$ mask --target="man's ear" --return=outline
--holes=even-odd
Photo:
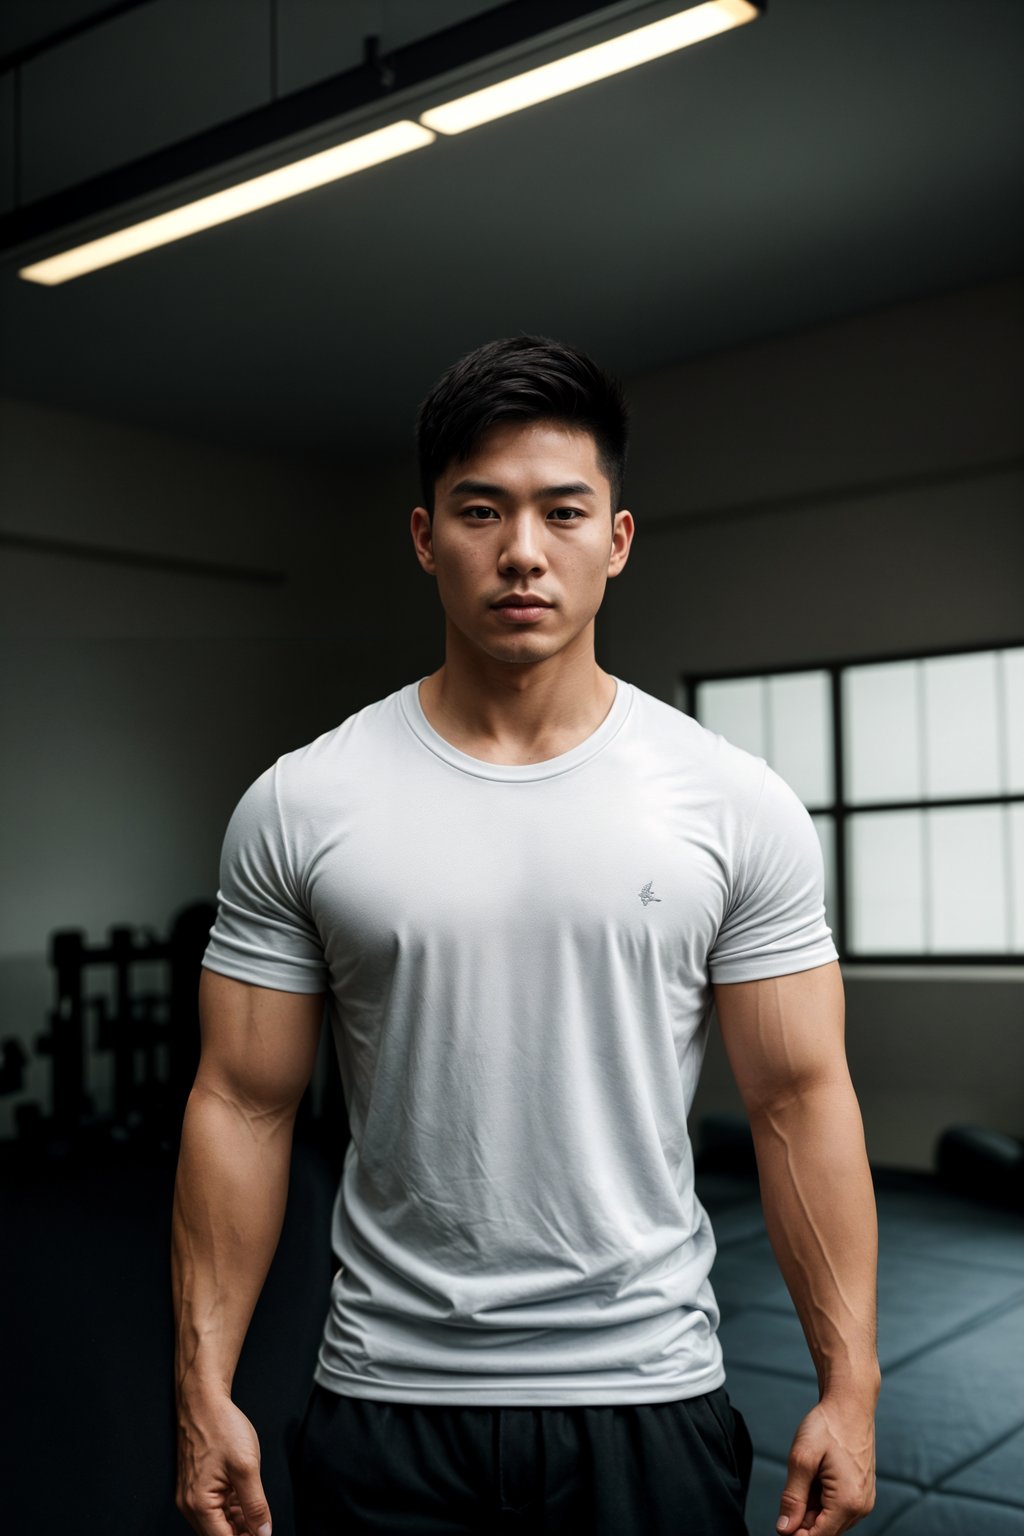
[[[614,517],[611,544],[609,554],[609,566],[618,561],[617,569],[608,571],[608,578],[611,579],[620,574],[627,561],[635,528],[631,514],[628,509],[621,509]],[[622,519],[621,525],[618,519]]]
[[[431,574],[435,574],[432,534],[432,521],[426,508],[418,506],[413,509],[410,520],[410,529],[417,558],[424,570]]]

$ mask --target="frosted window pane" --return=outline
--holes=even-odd
[[[1007,949],[1008,937],[1003,807],[993,806],[976,808],[941,808],[927,813],[927,831],[929,847],[931,952],[998,952]]]
[[[838,943],[836,936],[838,928],[838,909],[836,901],[836,892],[835,821],[833,816],[820,814],[811,818],[817,832],[822,851],[824,874],[824,893],[826,920],[833,933],[833,939]]]
[[[1015,804],[1006,808],[1008,813],[1009,835],[1008,841],[1011,888],[1011,902],[1013,918],[1011,949],[1017,952],[1024,952],[1024,804]]]
[[[851,804],[903,799],[924,799],[921,776],[918,689],[918,662],[910,661],[852,667],[841,673],[843,733],[846,750],[844,797]]]
[[[848,907],[851,950],[863,953],[923,951],[924,941],[922,846],[922,811],[859,813],[848,818]]]
[[[767,714],[769,754],[764,754],[772,768],[787,782],[806,805],[822,805],[833,800],[831,695],[829,673],[822,671],[770,676],[767,681]]]
[[[1002,791],[997,728],[995,651],[976,654],[938,658],[923,661],[926,754],[925,767],[926,798],[995,793]]]
[[[1024,646],[1002,652],[1004,686],[1008,781],[1006,786],[1007,792],[1024,792]]]
[[[731,743],[767,760],[765,733],[764,682],[761,677],[706,682],[698,685],[696,700],[697,719],[707,728],[722,735]]]

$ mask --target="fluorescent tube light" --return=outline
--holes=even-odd
[[[408,119],[388,126],[85,243],[19,269],[19,277],[44,285],[55,285],[272,204],[434,142],[435,133]]]
[[[749,0],[708,0],[696,6],[424,112],[418,121],[443,134],[454,134],[646,62],[753,20],[759,15],[759,8]]]

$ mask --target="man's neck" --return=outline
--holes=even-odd
[[[420,684],[420,703],[431,727],[454,747],[484,761],[511,765],[538,762],[566,753],[593,734],[607,716],[616,695],[616,679],[602,670],[591,655],[586,666],[571,662],[563,666],[516,664],[468,670],[452,665],[448,661]]]

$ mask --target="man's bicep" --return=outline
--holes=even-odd
[[[288,992],[237,980],[202,966],[198,1002],[203,1047],[196,1082],[199,1087],[225,1095],[247,1108],[262,1111],[295,1111],[312,1076],[321,1034],[325,992]]]
[[[811,969],[758,980],[712,984],[715,1007],[728,1060],[749,1116],[784,1104],[810,1087],[826,1083],[849,1083],[849,1072],[845,1051],[845,997],[839,963],[834,961]]]

